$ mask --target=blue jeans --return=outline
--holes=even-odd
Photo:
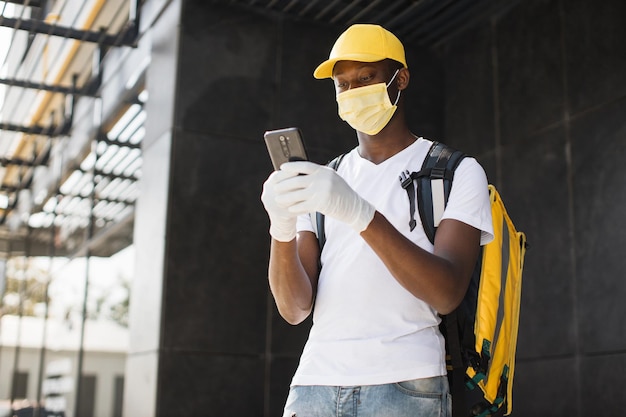
[[[451,417],[451,399],[449,391],[447,376],[442,376],[381,385],[345,387],[331,386],[295,386],[291,387],[284,411],[283,417]]]

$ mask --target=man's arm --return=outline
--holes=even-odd
[[[436,309],[440,314],[448,314],[459,305],[467,289],[479,252],[481,231],[457,220],[444,219],[439,226],[436,234],[433,254],[424,250],[406,238],[391,225],[383,215],[376,211],[371,223],[360,235],[368,243],[384,263],[397,281],[407,290]]]
[[[318,276],[318,262],[320,251],[315,234],[311,232],[296,233],[297,214],[289,212],[288,205],[281,202],[281,195],[291,190],[288,180],[298,174],[279,170],[272,173],[264,183],[261,199],[270,219],[270,227],[269,232],[272,237],[268,273],[269,284],[280,314],[289,324],[297,324],[303,321],[311,312]],[[282,185],[285,181],[287,185]]]
[[[299,232],[296,238],[288,242],[282,242],[272,239],[270,254],[268,277],[271,290],[280,314],[289,323],[293,325],[298,324],[307,318],[312,309],[318,278],[318,260],[320,252],[315,234],[311,232]]]
[[[333,169],[308,162],[291,162],[283,165],[282,169],[293,174],[306,174],[304,175],[293,175],[279,186],[288,192],[281,193],[281,199],[292,213],[309,213],[317,211],[341,221],[349,225],[364,238],[385,264],[396,280],[415,296],[423,300],[442,314],[447,314],[456,308],[464,296],[479,252],[481,231],[460,221],[449,219],[443,219],[437,230],[433,255],[406,238],[380,213],[370,204],[359,196]]]

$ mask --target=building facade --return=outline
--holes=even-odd
[[[105,310],[97,309],[95,258],[111,259],[132,245],[132,273],[129,279],[128,345],[124,355],[123,417],[196,415],[277,416],[281,411],[310,323],[291,328],[279,318],[269,291],[266,276],[269,245],[268,220],[259,199],[262,183],[272,170],[261,135],[266,129],[300,126],[313,160],[322,163],[356,145],[354,133],[337,116],[332,83],[313,79],[311,70],[326,57],[335,38],[351,21],[375,21],[396,32],[405,44],[412,81],[406,96],[411,127],[416,134],[446,142],[475,156],[499,189],[512,219],[528,236],[512,416],[577,416],[590,415],[621,416],[620,398],[626,360],[622,299],[626,292],[622,205],[626,199],[626,177],[622,161],[626,155],[626,24],[626,6],[619,1],[553,0],[474,2],[473,12],[460,13],[468,2],[387,2],[386,7],[339,1],[341,9],[285,2],[149,0],[116,4],[108,18],[111,38],[101,31],[100,50],[78,47],[70,62],[96,56],[95,65],[74,81],[60,63],[39,67],[21,64],[4,78],[21,79],[30,70],[39,75],[40,90],[31,94],[14,82],[7,89],[5,104],[39,99],[48,83],[77,88],[64,99],[51,97],[37,119],[25,109],[11,113],[13,127],[49,126],[46,132],[8,130],[16,149],[4,148],[6,205],[5,258],[64,257],[83,266],[75,311],[82,330],[76,355],[74,396],[87,392],[87,337],[89,311],[112,311],[122,298]],[[28,13],[40,13],[37,19],[79,28],[78,39],[90,39],[109,1],[59,2],[31,2]],[[44,57],[45,41],[24,36],[22,49]],[[72,119],[49,113],[56,101],[74,112]],[[75,195],[84,196],[73,204],[87,211],[63,212]],[[40,173],[30,186],[20,188],[31,169]],[[24,369],[19,365],[9,374],[15,387]],[[53,356],[38,354],[39,374]],[[22,144],[25,134],[52,138]],[[21,315],[26,316],[24,292],[17,291]],[[29,160],[50,145],[48,159]],[[109,162],[118,151],[126,154],[127,162]],[[113,409],[92,414],[102,417],[117,415]],[[70,40],[56,49],[71,51]],[[60,294],[74,291],[69,283]],[[72,128],[61,129],[67,119]]]

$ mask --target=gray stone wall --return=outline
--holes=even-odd
[[[623,254],[626,243],[624,208],[626,201],[626,69],[626,5],[619,1],[593,2],[586,0],[538,0],[522,2],[502,16],[498,16],[469,30],[440,50],[445,71],[445,140],[475,155],[486,168],[490,181],[498,186],[509,211],[519,229],[527,233],[530,245],[525,266],[520,327],[514,390],[514,416],[623,416],[621,401],[626,378],[626,328],[624,300],[626,296],[626,258]]]

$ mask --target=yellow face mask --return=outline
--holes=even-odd
[[[397,108],[397,103],[400,96],[400,89],[394,103],[391,104],[387,91],[388,86],[392,83],[399,71],[397,70],[388,84],[380,83],[352,89],[346,91],[338,94],[336,98],[338,105],[339,116],[356,130],[370,135],[374,135],[380,132],[389,122]]]

